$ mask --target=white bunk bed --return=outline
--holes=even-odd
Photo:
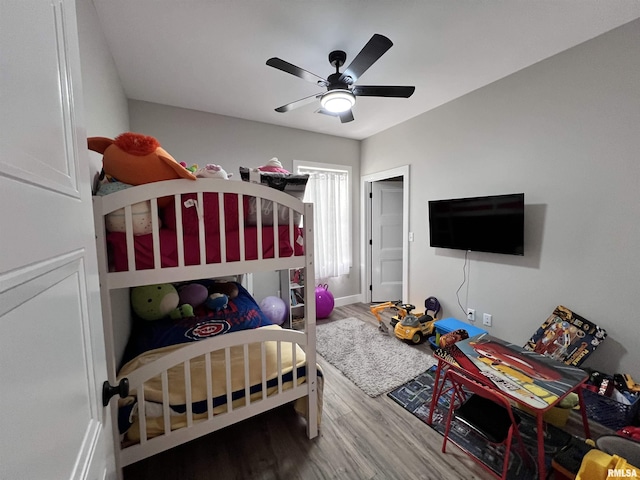
[[[118,370],[131,329],[129,293],[131,287],[242,275],[248,273],[305,269],[305,279],[313,279],[313,207],[271,187],[247,182],[212,179],[178,179],[141,185],[103,196],[94,196],[94,209],[109,381],[113,386],[121,380]],[[315,297],[313,288],[306,288],[304,331],[271,326],[233,332],[161,350],[139,364],[126,364],[129,393],[126,399],[110,402],[116,440],[117,469],[289,402],[306,416],[308,438],[317,437],[322,406],[322,376],[316,365]],[[118,435],[118,406],[134,399],[137,404],[135,435]],[[189,214],[196,221],[197,230],[176,227],[170,233],[173,250],[166,259],[166,223],[159,220],[167,207],[174,209],[175,225],[181,226]],[[151,216],[151,233],[137,236],[133,232],[136,205],[147,201]],[[125,230],[114,243],[105,225],[107,216],[115,212],[124,215]],[[247,203],[254,202],[255,224],[273,227],[246,227]],[[205,412],[195,413],[192,407],[198,401],[205,403]],[[174,401],[182,405],[185,410],[178,415],[172,408]],[[210,252],[213,230],[218,231],[215,243],[216,252]],[[219,223],[212,231],[206,224],[213,220]],[[229,201],[233,214],[239,217],[237,221],[229,217]],[[281,295],[288,300],[288,290]]]

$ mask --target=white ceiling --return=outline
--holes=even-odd
[[[640,0],[93,0],[109,47],[128,98],[186,108],[355,139],[363,139],[639,17]],[[278,57],[325,78],[334,71],[327,58],[330,50],[346,50],[348,64],[375,32],[390,38],[395,45],[358,79],[358,85],[416,85],[416,91],[410,99],[359,97],[353,111],[355,121],[343,125],[337,118],[315,113],[317,105],[309,104],[286,113],[276,113],[274,108],[325,90],[301,79],[265,65],[269,57]]]

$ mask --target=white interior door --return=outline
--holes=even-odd
[[[3,207],[0,211],[0,371],[0,479],[99,479],[115,477],[111,423],[101,401],[101,384],[107,377],[101,316],[86,139],[82,118],[80,66],[74,0],[0,0],[0,192]]]
[[[371,291],[372,302],[380,302],[392,300],[402,300],[403,264],[403,181],[380,181],[372,182],[371,209],[371,270],[372,274]]]

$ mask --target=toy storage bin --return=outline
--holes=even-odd
[[[435,322],[434,324],[436,332],[435,342],[437,346],[439,343],[440,336],[454,331],[459,329],[463,329],[467,331],[470,337],[472,337],[483,333],[487,333],[487,331],[465,322],[463,322],[453,317],[449,317]]]
[[[596,421],[604,426],[613,430],[617,430],[625,426],[636,424],[636,418],[640,401],[640,397],[636,397],[635,401],[629,405],[621,403],[612,398],[601,395],[588,389],[582,389],[586,412],[589,418]]]

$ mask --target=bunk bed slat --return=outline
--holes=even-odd
[[[243,346],[244,368],[244,374],[245,396],[245,406],[248,406],[250,402],[250,397],[251,393],[250,391],[251,383],[250,379],[249,358],[249,345],[245,343]]]
[[[176,234],[178,261],[178,267],[184,267],[185,263],[184,252],[184,244],[183,229],[179,227],[176,230]],[[180,227],[183,223],[182,216],[182,195],[175,195],[174,200],[176,220],[176,225]]]
[[[204,266],[207,262],[206,252],[205,231],[205,223],[204,225],[205,211],[204,213],[205,204],[203,200],[203,192],[198,192],[195,207],[197,212],[198,218],[198,241],[200,257],[200,264]]]
[[[131,205],[127,205],[124,210],[125,212],[125,223],[126,241],[128,260],[128,270],[133,271],[136,269],[135,264],[135,250],[133,230],[132,212]]]
[[[222,192],[218,192],[218,202],[219,210],[218,214],[219,222],[219,228],[221,232],[226,232],[226,224],[224,208],[224,195]],[[225,264],[227,261],[226,235],[220,235],[220,252],[221,264]]]
[[[238,205],[238,212],[239,216],[238,221],[239,225],[241,226],[245,225],[246,220],[244,214],[244,207],[243,209],[244,199],[245,195],[240,195],[240,193],[237,197]],[[241,262],[245,261],[245,228],[239,228],[239,248],[240,260]]]
[[[296,367],[297,363],[297,351],[296,344],[292,342],[291,346],[292,350],[291,354],[292,356],[292,365],[294,365],[293,372],[293,383],[295,389],[298,384],[298,372]]]
[[[225,363],[226,369],[225,373],[226,389],[227,413],[231,413],[233,410],[232,395],[231,372],[230,347],[225,347]]]
[[[184,377],[185,381],[184,383],[185,395],[186,407],[187,427],[191,427],[193,424],[192,397],[191,376],[191,362],[189,358],[183,363],[184,367]]]
[[[261,341],[261,368],[262,390],[262,400],[266,399],[267,395],[267,382],[266,359],[266,343]]]
[[[167,370],[164,370],[161,375],[162,393],[162,404],[164,424],[164,435],[166,436],[171,433],[170,410],[169,396],[169,392],[168,377]]]
[[[213,394],[211,357],[208,353],[204,355],[205,359],[205,370],[207,394],[207,408],[208,418],[210,421],[213,417]]]
[[[278,248],[278,234],[280,225],[279,220],[277,213],[280,205],[273,201],[272,217],[273,233],[274,257],[276,259],[280,258],[280,248]]]
[[[159,222],[159,215],[157,203],[157,197],[150,200],[151,206],[152,233],[153,257],[153,264],[155,270],[161,270],[161,254],[159,234],[160,223]]]
[[[277,341],[277,361],[278,369],[277,367],[278,373],[277,372],[278,383],[278,394],[282,394],[283,381],[282,372],[282,343],[281,341]]]
[[[256,217],[257,239],[257,252],[258,260],[262,260],[263,256],[263,247],[262,249],[263,241],[262,214],[262,199],[256,196],[254,199],[256,203]]]
[[[140,444],[143,445],[147,442],[147,437],[146,414],[146,402],[144,394],[144,383],[142,383],[140,387],[137,391],[137,395],[139,415],[140,440]]]

